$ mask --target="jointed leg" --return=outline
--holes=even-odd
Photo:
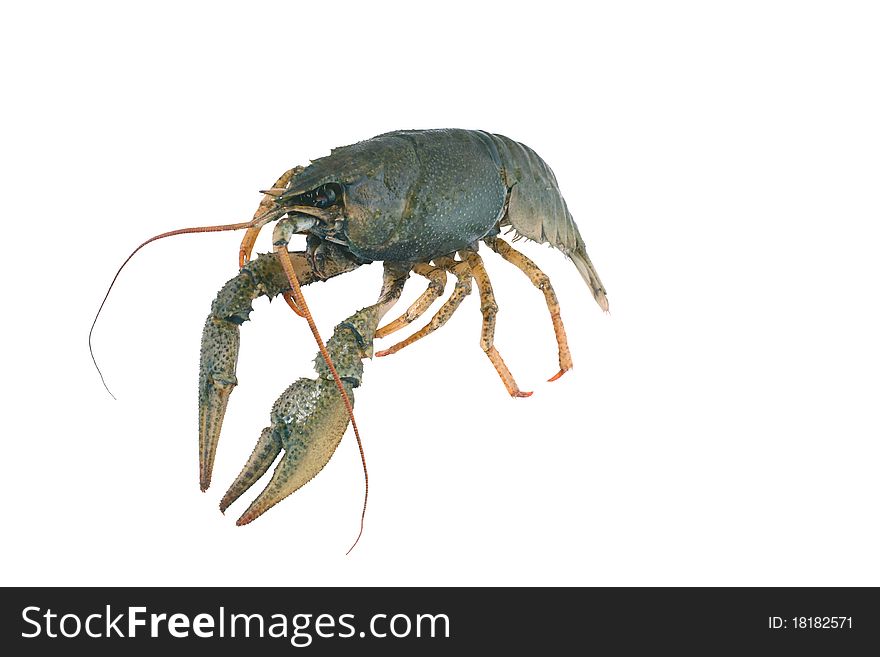
[[[295,301],[291,292],[287,291],[282,294],[285,301],[294,313],[298,315],[299,317],[304,318],[305,316],[303,312],[297,305]]]
[[[276,196],[285,190],[292,177],[302,171],[304,167],[298,166],[286,172],[278,179],[271,189],[266,191],[254,215],[255,221],[266,215],[274,208]],[[259,224],[248,229],[243,237],[240,247],[239,258],[239,268],[243,267],[250,259],[252,251],[262,226]],[[283,293],[283,298],[290,308],[300,317],[305,317],[304,313],[298,306],[294,300],[292,292],[288,291]]]
[[[466,257],[480,294],[481,300],[481,311],[483,316],[481,340],[481,347],[497,371],[509,394],[514,397],[526,397],[531,396],[532,392],[522,392],[519,388],[501,356],[494,346],[494,335],[496,319],[498,308],[490,281],[482,260],[476,252],[469,252]]]
[[[558,347],[560,371],[548,380],[553,381],[560,377],[573,366],[564,326],[561,319],[560,308],[557,298],[547,275],[529,258],[498,237],[491,237],[483,240],[488,246],[506,260],[517,267],[527,275],[532,283],[543,292],[550,313]]]
[[[457,279],[455,287],[450,297],[441,307],[428,324],[405,340],[375,354],[378,357],[386,356],[394,353],[415,342],[436,330],[446,323],[464,299],[471,291],[471,274],[469,265],[465,262],[458,262],[448,258],[434,260],[436,265],[445,269],[453,274]]]
[[[275,198],[279,193],[284,192],[291,178],[302,171],[304,167],[298,166],[286,172],[278,179],[271,189],[266,191],[254,215],[254,222],[269,213],[275,207]],[[250,259],[251,254],[257,238],[262,227],[260,224],[247,230],[243,238],[240,246],[239,261],[239,268],[243,267]]]
[[[382,338],[406,326],[416,320],[424,314],[437,298],[443,294],[447,279],[445,269],[426,263],[418,263],[411,268],[413,272],[429,279],[429,286],[421,296],[399,317],[376,331],[376,338]]]

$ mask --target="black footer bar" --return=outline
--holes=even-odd
[[[647,647],[711,654],[720,649],[741,648],[843,654],[861,647],[880,646],[880,596],[870,588],[323,588],[10,588],[2,590],[2,646],[17,649],[47,654],[81,648],[93,655],[114,654],[136,643],[172,654],[228,642],[266,654],[336,654],[348,650],[382,650],[384,654],[449,654],[451,650],[487,648],[521,654],[609,648],[625,653]]]

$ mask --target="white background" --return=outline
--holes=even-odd
[[[880,585],[878,510],[878,219],[880,215],[880,24],[874,3],[789,2],[543,3],[220,3],[6,3],[0,17],[4,244],[2,420],[2,584],[381,585]],[[543,381],[556,370],[554,341],[542,297],[519,272],[488,251],[485,256],[501,306],[496,343],[531,400],[510,400],[479,347],[479,302],[474,294],[442,331],[390,358],[368,362],[356,407],[372,478],[365,536],[350,557],[343,556],[357,530],[363,483],[352,433],[317,479],[248,527],[233,526],[254,490],[222,517],[217,501],[250,452],[275,398],[295,377],[310,376],[315,347],[306,326],[281,303],[260,302],[243,332],[238,387],[231,398],[210,491],[198,492],[196,382],[201,328],[216,290],[235,273],[239,234],[187,236],[150,245],[124,271],[95,330],[95,351],[118,402],[106,395],[88,356],[86,334],[110,277],[131,248],[150,235],[177,227],[249,220],[264,189],[283,171],[340,146],[396,128],[461,127],[499,132],[530,145],[551,164],[609,293],[611,315],[602,315],[571,264],[546,246],[522,245],[552,278],[562,304],[576,368],[553,385]],[[376,298],[382,269],[376,264],[304,291],[326,339],[336,322]],[[405,302],[424,289],[414,278]]]

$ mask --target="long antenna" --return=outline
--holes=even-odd
[[[255,219],[248,222],[211,226],[183,228],[166,232],[153,236],[136,247],[120,266],[108,287],[91,326],[88,339],[90,355],[101,379],[102,383],[110,396],[115,400],[116,398],[108,387],[102,372],[96,360],[93,349],[92,340],[94,328],[112,289],[122,270],[139,250],[155,241],[169,237],[185,234],[198,233],[230,231],[253,227],[259,222],[265,222],[272,221],[263,214],[259,219]]]
[[[364,503],[360,521],[360,529],[356,539],[346,554],[347,555],[352,551],[359,541],[363,532],[364,521],[367,505],[369,486],[369,480],[363,445],[353,412],[353,407],[331,358],[319,333],[296,277],[294,268],[285,245],[275,244],[275,251],[291,284],[291,292],[296,305],[306,320],[319,348],[321,355],[327,365],[340,394],[350,419],[360,453],[364,475],[365,485]]]

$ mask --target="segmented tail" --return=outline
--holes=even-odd
[[[590,289],[596,301],[602,310],[606,312],[610,309],[606,294],[606,291],[588,255],[582,242],[579,240],[577,248],[570,255],[571,258],[584,280]]]
[[[539,243],[548,243],[571,258],[601,309],[607,312],[609,307],[605,289],[587,253],[582,237],[561,193],[555,176],[547,163],[530,148],[501,135],[487,134],[494,145],[503,176],[510,189],[506,214],[500,223],[503,227],[507,222],[515,229],[517,237],[524,237]]]

